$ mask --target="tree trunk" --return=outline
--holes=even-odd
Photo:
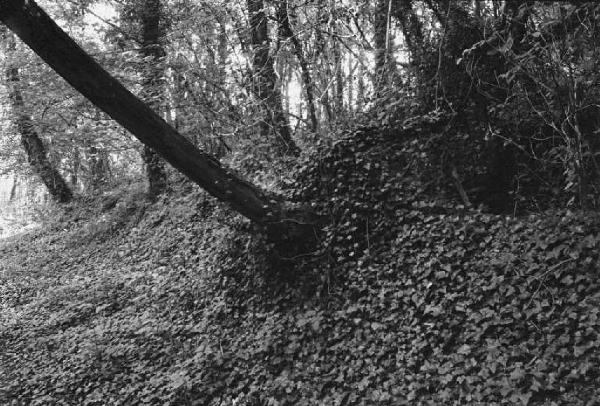
[[[347,63],[348,73],[348,77],[346,86],[347,90],[347,109],[349,113],[354,113],[354,98],[355,74],[358,64],[353,64],[353,59],[349,57]]]
[[[86,150],[87,159],[89,170],[89,188],[92,190],[99,190],[107,185],[109,181],[109,172],[108,155],[104,149],[98,147],[92,143]]]
[[[247,5],[250,22],[251,41],[253,52],[253,88],[263,107],[266,116],[265,123],[276,135],[275,145],[284,154],[298,155],[299,151],[291,136],[291,132],[288,120],[282,108],[282,95],[277,83],[273,60],[270,50],[270,43],[268,33],[267,20],[264,10],[264,4],[262,0],[247,0]]]
[[[80,165],[80,154],[79,149],[76,145],[73,150],[73,154],[71,155],[70,180],[71,186],[74,190],[78,190],[79,175]]]
[[[108,73],[81,48],[32,0],[3,0],[0,4],[0,19],[71,85],[89,100],[128,130],[142,142],[150,147],[175,167],[219,200],[229,204],[234,210],[258,224],[264,226],[272,240],[281,239],[291,243],[312,236],[320,219],[309,210],[293,207],[278,197],[267,194],[248,182],[241,179],[226,169],[215,159],[197,148]]]
[[[474,15],[476,19],[480,20],[481,18],[481,7],[480,0],[474,0]]]
[[[444,28],[448,26],[448,22],[446,17],[447,15],[447,11],[453,4],[451,4],[451,0],[439,0],[441,1],[424,0],[430,10],[432,11],[436,18],[441,24]],[[455,1],[454,6],[457,6]]]
[[[288,0],[283,0],[279,5],[277,11],[277,17],[279,25],[279,32],[280,37],[290,40],[293,46],[293,51],[299,63],[301,70],[303,83],[306,94],[307,105],[311,124],[311,129],[314,133],[318,131],[318,123],[314,100],[314,90],[313,81],[309,70],[308,63],[304,55],[303,46],[302,44],[295,35],[291,26],[288,10]]]
[[[390,71],[389,66],[390,59],[389,50],[389,30],[390,14],[391,0],[377,0],[375,8],[374,34],[375,60],[375,81],[374,88],[376,97],[380,97],[384,92],[389,81],[389,75]]]
[[[360,112],[363,110],[365,103],[365,99],[366,99],[365,95],[366,91],[365,77],[366,73],[364,64],[359,63],[358,70],[357,92],[356,99],[357,111]],[[359,53],[359,57],[364,60],[364,50],[360,48]]]
[[[147,104],[156,112],[160,112],[160,104],[157,99],[162,93],[162,79],[163,73],[160,67],[160,61],[166,54],[164,48],[161,43],[161,30],[160,26],[161,10],[161,5],[160,0],[145,0],[141,11],[142,35],[142,54],[145,58],[146,65],[144,69],[143,92],[144,98]],[[148,192],[148,196],[152,201],[165,191],[167,184],[167,174],[162,160],[150,147],[144,146],[142,157],[146,167],[146,173],[149,184]]]
[[[344,73],[342,63],[342,55],[340,41],[336,36],[334,36],[333,47],[333,53],[335,72],[335,102],[336,118],[339,120],[341,117],[344,110]]]
[[[18,183],[18,177],[15,175],[13,179],[13,185],[12,185],[8,200],[9,202],[13,202],[15,200]]]
[[[327,122],[331,124],[334,119],[329,96],[329,91],[332,73],[329,61],[330,60],[326,41],[324,37],[322,28],[319,25],[315,30],[316,47],[315,61],[320,56],[322,68],[320,70],[319,80],[322,89],[320,97],[322,110],[327,119]],[[322,24],[324,22],[328,23],[329,17],[327,6],[323,0],[318,1],[318,11],[317,18],[318,24]]]
[[[404,38],[414,66],[418,67],[421,65],[425,48],[423,29],[423,24],[419,17],[413,8],[412,0],[395,0],[392,10],[395,17],[400,22]]]
[[[15,123],[21,137],[21,143],[26,153],[28,161],[34,172],[42,181],[50,194],[54,200],[60,203],[64,203],[72,200],[72,192],[61,175],[52,164],[48,158],[45,146],[42,141],[35,128],[32,117],[27,113],[20,87],[20,80],[18,68],[10,65],[6,70],[6,74],[9,91],[9,97],[13,112]],[[10,53],[14,53],[16,46],[14,38],[11,33],[5,37],[8,41],[7,50]]]

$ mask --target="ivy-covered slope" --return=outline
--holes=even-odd
[[[421,170],[404,132],[363,130],[325,150],[302,169],[293,194],[296,199],[310,201],[331,219],[320,246],[312,255],[296,259],[296,264],[272,260],[261,238],[252,237],[250,226],[197,191],[179,193],[150,207],[133,198],[96,200],[73,207],[73,212],[43,230],[0,245],[0,404],[77,405],[450,405],[454,404],[591,405],[600,397],[600,284],[599,280],[600,217],[592,213],[553,212],[518,219],[470,211],[428,198],[426,185],[414,173]]]

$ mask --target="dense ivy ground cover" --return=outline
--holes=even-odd
[[[300,169],[301,177],[292,194],[298,199],[310,201],[332,219],[316,252],[297,263],[274,261],[263,241],[252,234],[251,226],[198,191],[179,192],[150,207],[137,198],[104,198],[78,203],[46,229],[0,244],[0,404],[69,405],[431,405],[450,404],[593,405],[600,396],[600,286],[599,277],[600,218],[597,214],[560,212],[512,218],[471,211],[431,200],[413,171],[423,169],[411,159],[411,142],[396,145],[403,132],[374,133],[366,130],[325,150],[320,158]]]

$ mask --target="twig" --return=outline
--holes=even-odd
[[[571,262],[575,259],[569,258],[558,263],[549,268],[548,270],[538,277],[534,278],[537,279],[543,278],[542,279],[539,283],[538,286],[532,295],[531,298],[525,307],[526,310],[531,304],[533,300],[541,288],[548,274],[553,271],[565,264],[569,262]]]
[[[454,164],[451,164],[451,174],[453,178],[455,185],[456,188],[463,202],[467,208],[471,207],[472,205],[463,187],[456,168]]]

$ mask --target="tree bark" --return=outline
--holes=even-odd
[[[425,0],[425,2],[429,8],[433,13],[438,21],[443,25],[441,26],[447,26],[448,22],[446,18],[446,11],[450,5],[450,0],[441,0],[439,1]]]
[[[330,63],[330,57],[328,54],[328,48],[326,40],[323,35],[323,31],[321,25],[324,23],[328,24],[329,22],[330,15],[327,4],[324,0],[319,0],[317,4],[318,5],[317,20],[318,25],[315,30],[315,37],[316,41],[315,48],[315,61],[319,58],[322,66],[320,70],[319,80],[321,87],[321,94],[319,98],[321,102],[322,109],[321,110],[326,117],[328,123],[333,123],[334,118],[329,96],[329,91],[332,73]]]
[[[303,45],[298,39],[294,33],[290,21],[288,9],[288,0],[282,0],[279,5],[277,11],[277,17],[279,25],[279,29],[280,37],[290,40],[293,46],[293,51],[299,63],[301,70],[303,83],[305,88],[307,105],[311,124],[311,129],[314,133],[318,131],[318,123],[314,100],[314,87],[307,60],[304,55]]]
[[[70,183],[72,188],[76,190],[78,189],[79,176],[80,164],[80,158],[81,160],[79,148],[76,145],[70,158],[70,164],[71,162],[70,171]]]
[[[418,67],[421,63],[423,58],[423,53],[425,49],[423,29],[423,25],[421,21],[413,8],[412,0],[395,0],[392,10],[395,17],[400,22],[404,38],[406,43],[414,65]]]
[[[0,4],[0,20],[21,38],[27,45],[80,93],[124,127],[143,143],[150,147],[176,168],[220,201],[227,203],[236,211],[256,223],[265,227],[272,240],[282,239],[291,243],[297,239],[312,237],[315,231],[315,226],[321,219],[307,209],[294,207],[277,196],[269,195],[226,169],[215,159],[197,148],[108,73],[80,47],[32,0],[3,0]]]
[[[335,35],[332,45],[333,49],[333,53],[335,72],[335,97],[336,117],[339,121],[344,111],[344,74],[342,62],[342,55],[340,42],[341,40]]]
[[[262,103],[266,118],[265,124],[276,133],[275,145],[283,154],[298,155],[299,149],[291,137],[291,132],[288,120],[282,108],[282,95],[277,83],[273,60],[270,50],[270,43],[268,33],[267,18],[265,13],[263,0],[247,0],[247,5],[250,23],[251,41],[253,52],[253,86],[254,92]]]
[[[64,203],[69,202],[72,198],[72,192],[62,176],[52,164],[48,158],[45,146],[35,128],[32,117],[27,113],[20,87],[20,79],[18,67],[10,66],[6,70],[6,76],[8,84],[9,96],[16,126],[21,136],[21,143],[26,153],[28,161],[32,169],[41,180],[54,200],[60,203]],[[6,38],[8,42],[7,47],[8,53],[13,53],[16,48],[15,40],[10,33]]]
[[[161,29],[160,25],[161,13],[161,5],[160,0],[145,0],[141,11],[142,39],[142,54],[145,58],[145,63],[143,87],[143,93],[146,103],[155,111],[160,111],[160,104],[157,100],[162,91],[161,77],[163,72],[160,66],[161,59],[165,57],[166,53],[161,43]],[[155,199],[166,190],[167,182],[167,174],[162,160],[150,147],[144,146],[142,157],[146,167],[146,173],[149,185],[148,190],[148,196],[151,200]]]
[[[13,179],[13,185],[12,185],[8,200],[9,202],[13,202],[15,200],[18,183],[18,177],[15,175]]]
[[[356,99],[357,111],[362,111],[364,107],[366,98],[365,95],[366,91],[365,76],[366,76],[365,67],[363,64],[359,63],[358,68],[358,75],[357,92]],[[364,58],[364,50],[360,48],[359,53],[359,57]]]
[[[108,155],[106,151],[91,143],[86,150],[87,160],[89,168],[89,188],[92,190],[99,190],[104,187],[109,183],[109,172]]]
[[[375,64],[376,82],[374,87],[376,96],[381,96],[387,84],[388,62],[388,30],[389,14],[388,12],[391,0],[377,0],[375,8],[374,34],[375,60]]]

